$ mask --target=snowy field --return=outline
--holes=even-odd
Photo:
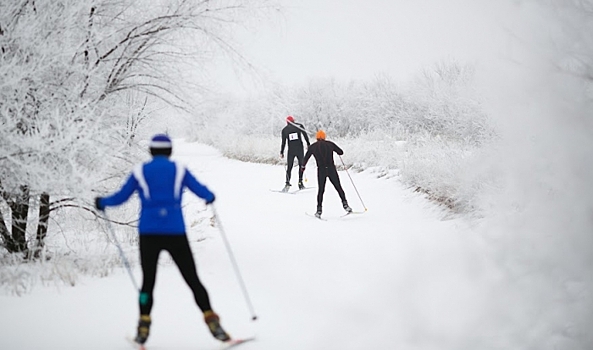
[[[194,215],[188,208],[205,208],[193,194],[187,195],[186,220],[200,275],[211,296],[213,306],[220,315],[223,326],[234,337],[256,336],[258,341],[242,345],[241,349],[460,349],[479,344],[480,333],[476,328],[483,320],[489,281],[494,274],[484,273],[485,262],[463,220],[443,220],[443,212],[415,193],[401,187],[395,179],[378,179],[370,172],[350,173],[368,210],[366,214],[339,218],[344,213],[335,190],[328,183],[324,204],[325,222],[306,216],[305,211],[314,212],[316,191],[312,189],[293,195],[271,192],[271,188],[282,188],[284,174],[281,166],[250,164],[223,158],[213,148],[176,140],[173,157],[187,165],[217,196],[216,208],[237,260],[258,318],[253,322],[217,227],[207,226],[206,239],[198,242],[191,238]],[[137,295],[127,274],[121,270],[106,278],[86,278],[74,288],[38,288],[23,297],[0,295],[0,348],[14,350],[47,349],[129,349],[124,336],[134,334],[137,318]],[[219,345],[209,334],[199,311],[175,266],[169,263],[164,252],[157,278],[151,335],[147,349],[218,349]],[[347,174],[340,171],[340,177],[350,203],[355,210],[364,210]],[[308,187],[316,185],[314,162],[309,164],[306,173]],[[140,281],[140,271],[136,264],[135,278]]]

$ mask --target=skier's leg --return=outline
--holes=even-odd
[[[198,277],[194,259],[186,236],[173,236],[169,237],[170,244],[166,247],[181,273],[185,281],[191,289],[194,295],[194,298],[198,306],[203,312],[211,310],[211,307],[208,293]]]
[[[317,205],[317,212],[321,211],[323,199],[325,188],[327,173],[327,168],[325,167],[318,167],[318,184]]]
[[[155,285],[157,265],[159,255],[162,248],[161,243],[161,236],[152,236],[140,235],[139,238],[140,258],[143,276],[143,281],[140,293],[139,301],[140,311],[140,315],[150,315],[153,304],[153,290]]]
[[[208,293],[199,279],[191,250],[186,235],[181,236],[175,236],[170,239],[171,244],[168,248],[169,253],[178,267],[184,279],[193,292],[196,303],[203,313],[205,321],[212,335],[217,339],[223,341],[230,340],[230,336],[224,330],[221,326],[219,320],[219,316],[212,310],[209,299]]]
[[[135,341],[140,344],[144,344],[148,338],[151,322],[150,314],[153,304],[153,291],[155,283],[158,258],[162,247],[161,245],[162,241],[160,236],[148,236],[140,235],[139,241],[140,251],[140,257],[143,275],[143,282],[140,293],[139,300],[140,317],[139,319]]]
[[[296,155],[299,167],[299,186],[302,186],[303,184],[303,176],[304,170],[302,166],[303,166],[304,155],[302,150]]]
[[[287,185],[290,184],[292,168],[293,168],[295,154],[289,151],[287,155],[287,160],[286,179],[286,183]]]
[[[341,184],[339,177],[339,176],[335,167],[330,167],[332,168],[328,168],[328,176],[331,182],[338,193],[340,198],[342,202],[346,202],[346,196]]]

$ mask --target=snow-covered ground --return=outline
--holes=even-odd
[[[370,171],[350,174],[368,210],[365,214],[339,218],[344,213],[332,184],[327,184],[324,205],[325,222],[305,215],[316,208],[316,188],[291,195],[269,191],[283,187],[284,169],[280,166],[245,163],[224,158],[211,147],[175,140],[174,158],[184,163],[217,195],[216,208],[234,253],[258,318],[253,321],[230,261],[218,228],[195,224],[197,210],[206,208],[192,193],[186,194],[186,220],[200,275],[210,294],[214,309],[221,315],[222,324],[233,337],[256,335],[258,341],[241,345],[242,350],[375,349],[439,349],[484,348],[483,329],[490,287],[496,273],[488,264],[470,228],[460,219],[445,219],[442,210],[410,190],[402,188],[396,178],[379,178]],[[137,293],[124,269],[104,278],[85,278],[75,287],[43,287],[21,297],[0,295],[0,349],[12,350],[53,349],[129,349],[124,336],[134,334],[137,318]],[[191,294],[175,266],[168,262],[163,253],[157,277],[151,334],[147,349],[218,349],[219,345],[209,334]],[[347,174],[339,173],[351,206],[360,212],[364,208]],[[316,186],[316,169],[312,161],[306,170],[307,186]],[[207,238],[197,241],[195,230],[205,228],[198,236]],[[141,280],[137,264],[133,273]],[[293,186],[298,175],[294,168]]]

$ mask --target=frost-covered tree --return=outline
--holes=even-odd
[[[201,1],[185,0],[24,0],[0,2],[0,199],[0,245],[10,252],[19,252],[28,257],[37,255],[43,245],[51,212],[68,205],[89,210],[88,198],[92,198],[91,190],[116,173],[130,156],[130,148],[139,124],[147,115],[146,106],[156,101],[177,107],[189,109],[198,89],[206,86],[196,83],[198,66],[221,50],[240,60],[241,56],[231,39],[230,32],[232,26],[249,18],[258,11],[274,8],[272,1],[222,0]],[[35,236],[27,232],[32,220],[36,220],[37,228]],[[30,206],[38,209],[38,214],[30,216]]]

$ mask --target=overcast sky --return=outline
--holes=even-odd
[[[285,7],[283,15],[257,25],[253,30],[239,33],[238,37],[246,55],[267,80],[291,85],[304,83],[313,78],[333,77],[339,80],[366,79],[380,73],[386,73],[401,81],[409,79],[421,69],[441,60],[456,60],[462,63],[486,64],[487,61],[512,59],[517,44],[509,33],[510,29],[515,30],[518,21],[522,21],[525,10],[514,4],[512,0],[489,1],[485,0],[304,0],[294,1],[284,0]],[[237,91],[254,89],[249,75],[241,74],[239,80],[232,70],[225,66],[217,76],[229,89]]]

